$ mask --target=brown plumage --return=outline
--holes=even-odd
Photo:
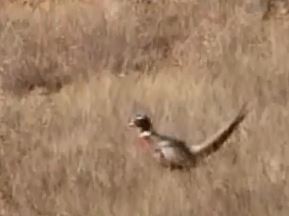
[[[139,132],[139,139],[141,144],[152,152],[152,156],[162,165],[166,167],[175,168],[188,168],[196,166],[199,161],[204,158],[220,149],[220,148],[235,130],[244,119],[246,117],[247,113],[246,105],[244,105],[235,117],[230,121],[226,124],[214,134],[208,138],[203,142],[197,145],[193,145],[189,146],[183,141],[175,138],[160,134],[154,130],[150,118],[146,115],[136,115],[134,119],[130,121],[129,126],[138,128]]]

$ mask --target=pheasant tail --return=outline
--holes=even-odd
[[[190,146],[190,150],[193,155],[197,157],[205,157],[215,152],[220,149],[220,148],[225,142],[232,134],[237,128],[240,124],[245,118],[248,112],[247,108],[247,104],[244,104],[236,116],[230,121],[226,124],[214,134],[207,139],[203,142],[197,145]]]

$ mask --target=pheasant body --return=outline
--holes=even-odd
[[[184,141],[171,137],[160,134],[154,130],[151,121],[149,117],[145,115],[137,115],[131,122],[130,120],[129,126],[138,128],[139,132],[139,138],[141,143],[149,149],[152,153],[153,158],[162,165],[166,167],[182,169],[183,168],[188,168],[196,166],[199,161],[203,158],[211,154],[219,149],[225,142],[244,119],[247,113],[245,105],[236,116],[213,135],[207,139],[201,144],[197,145],[188,146]]]

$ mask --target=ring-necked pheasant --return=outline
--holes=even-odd
[[[140,143],[151,151],[154,158],[162,165],[169,168],[173,169],[177,169],[188,168],[196,166],[199,161],[203,158],[211,154],[219,149],[243,120],[246,116],[247,112],[246,106],[244,105],[237,115],[214,134],[208,138],[203,142],[197,145],[193,145],[189,146],[183,141],[176,138],[160,134],[154,129],[151,120],[147,115],[143,114],[137,114],[129,123],[129,127],[136,127],[139,131],[138,139]]]

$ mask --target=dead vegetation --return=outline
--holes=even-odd
[[[263,22],[264,10],[257,4],[253,6],[245,1],[122,1],[105,0],[86,3],[72,1],[54,2],[47,10],[28,7],[15,3],[0,8],[0,66],[1,76],[0,121],[0,215],[73,215],[253,215],[288,215],[289,190],[287,182],[289,172],[288,167],[288,84],[289,80],[288,47],[288,23],[287,18]],[[144,111],[150,114],[160,131],[174,134],[192,143],[200,141],[233,115],[245,101],[249,101],[254,108],[240,129],[222,150],[207,160],[198,168],[188,173],[169,172],[156,166],[150,158],[140,153],[134,144],[134,134],[126,127],[127,121],[135,111]]]

